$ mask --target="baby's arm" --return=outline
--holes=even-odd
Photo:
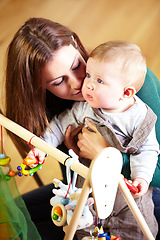
[[[157,164],[159,151],[159,145],[156,138],[155,132],[155,128],[153,128],[153,129],[144,143],[140,148],[137,154],[130,155],[131,178],[133,180],[133,184],[138,187],[140,192],[134,196],[140,196],[144,195],[147,190],[149,185],[151,181]]]

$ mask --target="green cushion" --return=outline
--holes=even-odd
[[[160,83],[158,79],[150,69],[148,67],[146,76],[145,81],[142,88],[141,89],[137,94],[147,105],[151,107],[151,108],[157,116],[156,129],[156,133],[157,139],[160,145]],[[150,185],[153,186],[160,187],[160,156],[159,154],[157,166],[151,183]],[[124,160],[123,164],[122,173],[126,178],[129,178],[130,177],[130,173],[129,158],[127,155],[123,154],[123,158]]]

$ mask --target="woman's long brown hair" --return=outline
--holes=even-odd
[[[54,115],[60,112],[65,108],[71,105],[72,102],[62,99],[56,97],[52,94],[46,91],[42,86],[41,71],[43,67],[52,57],[54,52],[61,48],[63,46],[67,46],[71,44],[78,49],[85,61],[87,60],[88,56],[87,52],[83,46],[77,35],[68,28],[58,23],[50,21],[51,20],[40,18],[31,18],[18,30],[8,48],[7,55],[6,80],[6,116],[13,121],[19,124],[38,136],[40,137],[48,124],[48,119]],[[9,133],[15,141],[16,145],[22,149],[28,151],[27,145],[24,141]],[[77,44],[75,45],[75,40]]]

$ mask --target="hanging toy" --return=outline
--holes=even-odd
[[[2,125],[1,127],[1,146],[0,161],[0,166],[5,176],[5,178],[8,182],[11,178],[11,177],[15,176],[15,172],[11,170],[10,165],[9,166],[11,159],[9,157],[4,154],[3,149],[3,136]]]
[[[65,208],[64,205],[59,202],[55,204],[53,205],[55,206],[53,206],[51,214],[53,223],[57,226],[63,226],[65,224],[67,216],[67,213]]]
[[[56,220],[59,218],[61,218],[63,213],[62,212],[62,208],[59,206],[56,207],[56,205],[53,210],[54,215],[53,213],[53,219]]]
[[[21,165],[17,167],[19,177],[20,176],[24,176],[22,175],[29,176],[33,176],[33,175],[36,171],[41,169],[43,164],[45,160],[44,160],[42,164],[40,164],[37,163],[39,163],[36,157],[35,158],[34,160],[27,158],[24,159],[22,164]],[[15,172],[11,170],[10,165],[9,166],[11,159],[9,157],[4,154],[3,149],[3,137],[2,124],[1,127],[1,145],[0,162],[0,166],[5,176],[5,178],[8,182],[11,178],[12,177],[14,177],[16,173]],[[38,164],[36,167],[32,168],[28,170],[25,168],[31,164],[37,164]],[[31,143],[30,145],[31,140],[34,136],[30,139],[30,140],[28,144],[31,146],[31,150],[32,148]]]
[[[72,157],[68,161],[68,163],[66,168],[66,172],[67,180],[68,184],[67,185],[57,179],[54,179],[53,182],[56,188],[59,187],[59,189],[53,189],[53,194],[54,192],[55,196],[51,198],[50,203],[53,206],[51,214],[52,220],[55,225],[60,226],[64,226],[62,225],[67,224],[69,225],[71,219],[78,200],[80,196],[80,194],[82,190],[81,188],[79,189],[75,187],[75,185],[77,177],[77,173],[75,172],[74,171],[72,182],[71,181],[71,176],[70,167],[73,161],[76,160],[78,161],[78,158],[72,150],[68,151]],[[93,198],[89,198],[87,201],[83,210],[82,216],[80,218],[78,224],[77,229],[82,229],[88,227],[93,224],[93,218],[92,214],[89,209],[89,205],[93,204]]]
[[[44,160],[42,164],[39,164],[38,165],[38,159],[37,161],[37,159],[33,160],[28,158],[26,158],[22,161],[24,162],[19,166],[17,168],[18,172],[19,170],[18,174],[21,178],[23,175],[28,176],[33,176],[34,173],[38,170],[42,169],[42,165],[44,162]],[[26,167],[30,165],[31,164],[37,164],[37,166],[28,170],[26,170]]]
[[[37,171],[42,169],[42,165],[44,162],[46,160],[43,160],[43,163],[41,164],[40,165],[38,159],[35,155],[35,159],[26,158],[24,159],[22,164],[21,165],[17,167],[18,172],[19,170],[18,174],[21,178],[24,174],[24,176],[33,176],[36,171],[37,173]],[[27,171],[26,167],[31,165],[32,164],[38,164],[37,166],[28,170]],[[32,146],[31,143],[32,138],[35,136],[33,136],[30,140],[29,142],[27,142],[31,149],[34,155],[34,151]]]

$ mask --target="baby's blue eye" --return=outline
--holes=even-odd
[[[86,77],[89,78],[91,78],[91,75],[88,73],[86,73]]]
[[[99,83],[103,83],[103,82],[101,79],[97,79],[98,84]]]

